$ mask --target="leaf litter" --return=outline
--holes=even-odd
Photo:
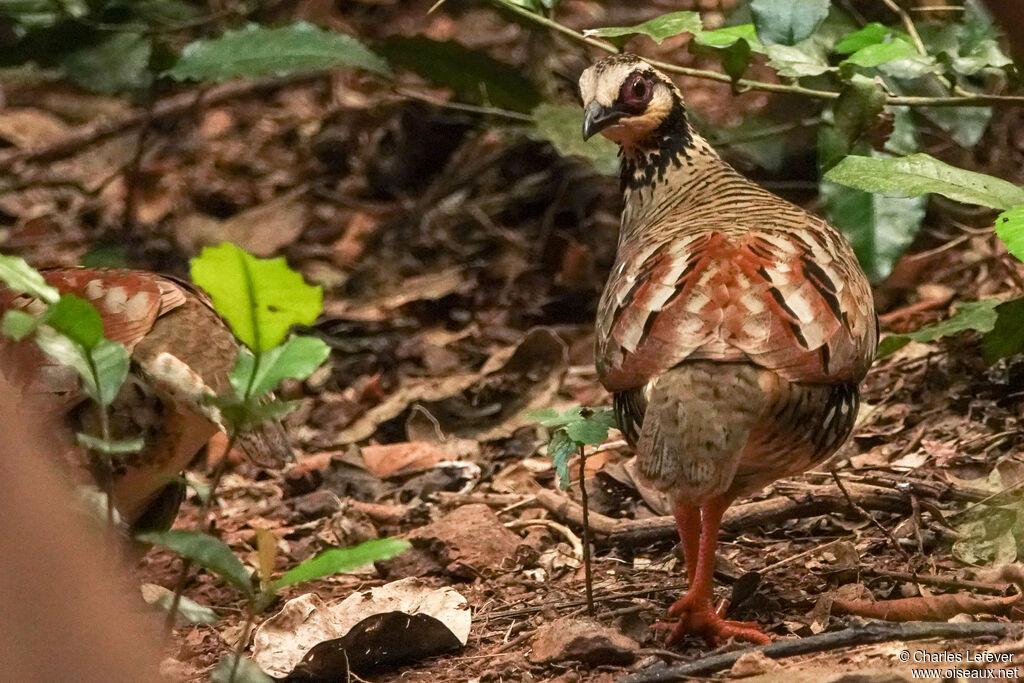
[[[286,390],[306,402],[288,423],[303,459],[284,473],[240,465],[224,482],[216,520],[223,538],[254,569],[258,531],[269,528],[277,536],[279,573],[331,546],[382,536],[407,537],[415,546],[406,569],[374,569],[316,581],[310,593],[328,607],[408,574],[432,590],[458,591],[473,617],[463,650],[380,674],[375,680],[540,681],[570,673],[593,679],[625,673],[620,660],[590,659],[590,670],[568,657],[552,665],[527,658],[535,636],[581,608],[582,575],[577,558],[578,523],[535,503],[536,495],[557,489],[555,469],[544,454],[548,433],[525,416],[533,410],[609,403],[593,372],[592,327],[601,280],[613,257],[618,209],[616,183],[534,139],[431,104],[396,102],[364,79],[342,72],[313,82],[296,82],[259,97],[239,97],[159,124],[138,167],[135,230],[127,238],[119,228],[126,188],[119,174],[135,153],[134,135],[121,134],[53,163],[26,166],[22,179],[45,187],[0,194],[2,248],[39,261],[73,263],[93,255],[183,274],[187,248],[231,238],[281,255],[326,290],[327,315],[311,328],[335,349],[327,372]],[[950,605],[943,615],[974,600],[998,606],[1014,597],[976,597],[977,565],[1019,558],[1019,480],[1023,362],[1016,356],[985,366],[974,334],[905,345],[878,363],[867,380],[863,411],[854,437],[833,463],[854,499],[894,536],[896,547],[836,490],[825,508],[798,507],[801,492],[834,485],[816,471],[759,494],[750,504],[798,510],[782,521],[727,528],[719,573],[726,593],[752,573],[764,578],[751,595],[730,605],[730,618],[757,619],[779,638],[838,630],[852,622],[836,609],[814,612],[821,595],[879,605],[899,599]],[[919,287],[939,284],[962,301],[1018,293],[1022,273],[993,237],[969,231],[984,227],[985,217],[938,211],[876,294],[890,332],[903,333],[949,318],[956,305]],[[622,535],[596,536],[598,622],[635,641],[624,650],[661,647],[645,626],[660,618],[683,587],[678,564],[671,569],[672,533],[645,536],[627,524]],[[316,23],[350,25],[371,40],[386,26],[425,22],[424,32],[529,62],[527,41],[485,9],[466,8],[457,16],[394,4],[355,2],[387,18],[316,3],[302,3]],[[238,598],[218,580],[202,572],[191,577],[185,596],[220,615],[218,629],[181,625],[169,653],[185,680],[205,680],[240,625]],[[117,101],[84,95],[61,107],[55,98],[10,87],[0,129],[4,145],[26,150],[49,143],[80,122],[67,113],[77,107],[117,116]],[[632,482],[626,448],[601,453],[585,482],[596,513],[627,523],[664,524],[664,503]],[[982,144],[991,172],[1021,182],[1021,113],[999,110]],[[730,95],[729,86],[684,79],[689,102],[711,119],[735,122],[766,107],[765,94]],[[891,664],[895,649],[807,657],[799,666],[830,671]],[[152,550],[137,569],[146,582],[172,587],[178,568],[166,551]],[[626,3],[607,3],[606,25],[633,25],[643,19]],[[649,53],[686,62],[685,49],[671,39]],[[678,656],[694,660],[707,654],[703,644],[687,642]],[[951,150],[948,163],[975,167],[969,151]],[[566,2],[565,16],[590,22],[580,3]],[[313,640],[280,648],[294,661]],[[197,514],[194,495],[184,505],[183,524]],[[578,503],[579,481],[564,496]]]

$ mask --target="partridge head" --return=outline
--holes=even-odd
[[[620,146],[623,207],[616,259],[597,310],[596,361],[600,380],[612,394],[620,428],[636,448],[635,470],[643,481],[666,492],[674,503],[691,589],[669,611],[679,621],[669,629],[671,641],[691,632],[714,642],[732,636],[764,643],[768,638],[752,624],[727,621],[713,609],[712,575],[719,522],[730,502],[782,477],[801,473],[831,455],[850,435],[858,403],[858,384],[869,367],[877,341],[877,326],[870,287],[847,241],[826,222],[749,181],[725,163],[689,123],[682,94],[670,79],[637,56],[621,53],[590,66],[580,77],[584,138],[600,132]]]
[[[179,474],[223,425],[205,397],[223,393],[230,389],[228,377],[238,351],[238,342],[204,295],[182,280],[141,271],[56,268],[42,271],[47,282],[62,292],[74,294],[89,301],[100,313],[106,337],[125,346],[131,357],[130,374],[110,409],[109,425],[114,438],[144,438],[142,451],[114,459],[112,497],[123,520],[133,527],[162,526],[174,519],[182,491]],[[98,474],[95,464],[75,441],[75,432],[100,433],[98,412],[80,389],[75,373],[44,354],[30,339],[17,342],[0,337],[0,374],[21,393],[21,409],[26,419],[44,421],[53,439],[55,455],[62,456],[80,480]],[[238,444],[254,460],[264,466],[279,466],[292,456],[282,425],[272,421],[239,435]],[[0,312],[13,309],[33,310],[42,306],[30,296],[0,288]]]

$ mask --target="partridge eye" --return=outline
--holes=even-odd
[[[624,83],[620,91],[619,99],[628,111],[635,113],[640,113],[650,100],[652,92],[652,85],[648,79],[640,74],[634,74]]]

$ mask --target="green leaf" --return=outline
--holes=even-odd
[[[63,0],[58,3],[53,0],[0,0],[0,17],[9,18],[17,24],[29,29],[48,28],[67,18],[79,18],[87,15],[90,9],[86,0]]]
[[[652,19],[630,27],[609,27],[586,30],[583,34],[608,39],[624,38],[623,44],[636,35],[645,35],[653,39],[656,43],[660,44],[667,38],[683,33],[697,34],[701,32],[702,25],[699,13],[691,11],[679,11],[661,15]],[[609,40],[617,44],[617,41]]]
[[[65,75],[78,85],[91,91],[106,94],[117,94],[149,87],[152,80],[149,64],[152,52],[152,40],[147,36],[136,33],[113,32],[98,43],[69,53],[61,60]]]
[[[280,344],[293,324],[312,324],[322,309],[322,288],[306,284],[300,275],[288,267],[283,257],[272,259],[258,259],[228,242],[218,246],[204,248],[200,255],[191,260],[191,275],[193,280],[209,294],[217,311],[228,321],[237,337],[254,352],[261,353]]]
[[[568,466],[569,460],[578,449],[577,444],[569,438],[564,429],[559,429],[553,434],[548,447],[548,453],[551,458],[558,477],[560,489],[568,489],[571,480]]]
[[[889,28],[877,22],[873,22],[860,29],[848,34],[835,46],[834,50],[839,54],[849,54],[854,53],[864,48],[881,42],[890,32]]]
[[[855,73],[849,81],[845,83],[833,108],[834,125],[843,142],[843,153],[848,152],[865,132],[872,128],[885,106],[886,95],[881,85],[875,80]]]
[[[946,320],[923,327],[911,333],[889,335],[880,342],[877,353],[877,358],[882,358],[901,348],[911,341],[926,342],[953,335],[970,330],[987,333],[994,329],[997,318],[996,308],[1000,302],[994,298],[961,304],[955,314]]]
[[[221,418],[228,424],[237,429],[245,428],[264,421],[280,419],[297,409],[301,404],[300,400],[288,401],[255,397],[250,400],[243,400],[234,396],[211,396],[204,397],[204,402],[217,408],[220,412]]]
[[[40,326],[35,336],[36,343],[45,353],[61,363],[75,369],[82,381],[82,388],[91,399],[103,406],[109,405],[116,397],[127,375],[130,364],[130,357],[123,345],[104,338],[88,351],[70,338],[46,326]]]
[[[713,56],[721,62],[725,71],[734,82],[741,78],[749,65],[752,52],[764,53],[764,47],[757,38],[753,23],[697,33],[688,46],[689,51],[696,55]]]
[[[142,542],[165,547],[183,557],[216,574],[236,587],[248,597],[253,597],[253,587],[251,578],[242,563],[226,544],[211,535],[193,530],[178,529],[159,532],[150,532],[138,535],[136,539]]]
[[[585,417],[578,421],[566,425],[565,429],[567,436],[578,444],[591,445],[599,445],[607,438],[609,429],[615,425],[615,417],[611,410],[605,409]]]
[[[91,303],[72,294],[62,294],[57,303],[52,306],[46,319],[47,324],[60,333],[66,336],[88,351],[93,349],[103,337],[103,327],[102,320],[98,312]]]
[[[542,104],[533,110],[534,128],[537,137],[548,142],[563,156],[576,156],[585,159],[600,173],[607,175],[615,175],[618,171],[618,151],[616,145],[602,136],[595,136],[585,142],[582,138],[581,131],[583,116],[582,108],[575,105],[562,105]]]
[[[909,107],[899,106],[887,108],[893,114],[893,128],[884,146],[885,151],[895,155],[905,156],[917,152],[920,148],[917,132],[917,126]]]
[[[753,24],[745,24],[708,31],[702,31],[694,36],[694,42],[704,46],[718,48],[727,48],[739,42],[747,42],[752,52],[764,53],[764,46],[758,38]]]
[[[913,240],[920,228],[925,214],[925,198],[900,198],[878,195],[823,181],[820,185],[820,194],[827,217],[847,238],[853,247],[862,268],[872,282],[878,282],[889,274],[898,259]]]
[[[822,23],[829,14],[830,0],[752,0],[750,7],[757,33],[761,41],[767,45],[775,44],[792,45],[809,37]]]
[[[895,39],[890,41],[866,46],[855,52],[845,59],[841,64],[851,64],[864,67],[873,67],[893,61],[921,57],[914,46],[908,41],[901,39]]]
[[[6,336],[16,341],[20,341],[34,332],[40,323],[39,319],[21,310],[10,310],[3,314],[2,322],[0,322],[0,331]]]
[[[239,658],[235,653],[222,658],[210,674],[210,683],[273,683],[278,680],[268,675],[252,660],[244,657]],[[239,659],[236,667],[235,658]]]
[[[867,191],[905,197],[936,193],[957,201],[1005,210],[1024,203],[1024,190],[1004,180],[948,165],[926,154],[918,153],[906,157],[890,158],[878,158],[850,155],[826,173],[825,178],[830,181]]]
[[[299,73],[319,71],[340,67],[353,67],[386,76],[389,72],[386,62],[353,37],[324,30],[308,23],[300,22],[275,28],[252,25],[233,31],[229,31],[214,39],[196,41],[186,46],[177,62],[165,74],[176,80],[205,80],[222,81],[234,78],[268,76],[285,77]]]
[[[262,353],[258,365],[251,351],[241,348],[230,376],[230,380],[238,396],[247,398],[258,397],[272,390],[285,378],[305,379],[326,360],[330,352],[330,347],[319,338],[308,336],[291,336],[282,344]]]
[[[799,46],[790,46],[779,44],[770,44],[766,46],[766,53],[769,58],[769,65],[781,75],[796,78],[819,75],[836,69],[827,62],[823,52],[816,43],[803,43]]]
[[[526,113],[542,102],[543,96],[534,83],[524,76],[522,70],[497,60],[478,50],[474,50],[454,41],[436,41],[424,36],[392,36],[374,45],[375,49],[393,65],[405,67],[434,83],[451,89],[458,100]]]
[[[60,291],[49,285],[38,271],[30,266],[25,260],[19,257],[9,256],[0,254],[0,278],[10,289],[29,294],[49,304],[56,303],[60,297]]]
[[[983,357],[986,362],[991,364],[1003,358],[1018,354],[1024,351],[1024,296],[999,304],[996,308],[997,318],[993,329],[985,335],[982,340]]]
[[[176,612],[192,624],[215,624],[219,619],[217,615],[211,608],[200,604],[186,596],[180,595]],[[143,584],[143,597],[146,603],[155,606],[165,612],[169,612],[174,598],[174,592],[162,586],[154,584]]]
[[[109,455],[122,455],[140,452],[145,445],[145,440],[141,437],[132,439],[118,440],[107,440],[78,431],[75,435],[77,442],[84,447],[92,451]]]
[[[997,74],[1004,68],[1012,65],[1012,60],[1001,51],[997,38],[996,28],[979,2],[973,1],[965,3],[961,21],[955,24],[945,24],[933,26],[926,25],[922,26],[921,35],[929,52],[937,56],[950,66],[957,73],[970,76],[983,72]]]
[[[1019,260],[1024,261],[1024,205],[1018,205],[1000,214],[995,221],[995,232],[1004,243],[1008,251]]]
[[[300,564],[287,572],[271,584],[270,590],[275,593],[286,586],[352,570],[369,563],[386,560],[407,550],[411,545],[408,541],[392,538],[385,538],[365,542],[351,548],[336,548],[328,550]]]

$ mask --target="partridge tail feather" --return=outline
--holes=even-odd
[[[761,384],[763,375],[773,373],[748,363],[725,363],[706,361],[684,362],[658,377],[650,391],[637,445],[637,471],[652,485],[682,498],[701,499],[725,492],[731,485],[751,430],[765,410],[767,398]]]

